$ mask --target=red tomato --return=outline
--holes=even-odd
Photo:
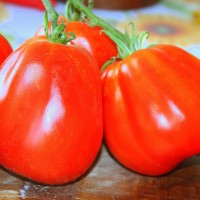
[[[16,4],[22,6],[24,6],[36,8],[41,10],[45,10],[45,8],[41,0],[3,0],[4,2]],[[56,0],[50,0],[53,6],[55,6],[56,2]]]
[[[72,32],[76,35],[76,39],[70,42],[72,43],[80,46],[84,48],[88,51],[90,52],[97,62],[100,70],[103,65],[103,64],[112,58],[117,56],[118,52],[116,45],[105,33],[103,33],[101,28],[96,26],[93,27],[84,22],[76,21],[70,22],[72,21],[67,21],[65,17],[61,16],[60,18],[59,16],[59,24],[62,20],[66,25],[66,32]],[[44,35],[44,29],[42,25],[36,33],[36,35]]]
[[[161,175],[170,171],[182,161],[191,156],[200,153],[200,122],[199,118],[200,108],[200,60],[177,47],[169,45],[158,45],[151,48],[137,51],[123,60],[112,64],[106,68],[102,75],[103,100],[105,132],[105,140],[110,150],[121,163],[130,169],[146,175]]]
[[[102,121],[102,107],[101,84],[100,73],[95,61],[87,51],[74,45],[65,45],[49,42],[43,37],[38,37],[29,40],[11,54],[1,68],[0,75],[0,164],[11,171],[38,182],[48,184],[63,184],[74,180],[82,175],[90,166],[96,157],[101,145],[103,128]]]
[[[1,34],[0,35],[0,45],[1,43],[0,50],[0,65],[2,64],[5,59],[9,56],[10,53],[11,55],[12,49],[12,48],[10,44],[5,37]]]

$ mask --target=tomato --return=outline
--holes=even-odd
[[[90,52],[97,62],[99,69],[109,60],[113,57],[117,57],[118,51],[116,45],[106,34],[102,32],[102,28],[101,28],[97,26],[91,26],[84,22],[78,21],[67,21],[65,17],[61,16],[60,16],[59,20],[59,24],[62,20],[66,25],[66,32],[72,32],[76,35],[76,39],[70,42],[72,43],[80,46],[84,48],[89,52]],[[36,33],[36,35],[44,35],[44,29],[42,25]]]
[[[199,121],[200,105],[200,60],[180,48],[170,45],[157,45],[151,48],[136,51],[121,61],[115,62],[107,67],[102,74],[103,103],[105,132],[105,140],[108,147],[117,160],[130,169],[142,174],[155,176],[164,174],[169,172],[185,159],[196,154],[200,154],[200,125]]]
[[[28,0],[29,1],[25,0],[3,0],[4,2],[16,4],[21,6],[25,6],[35,8],[41,10],[45,10],[45,8],[41,0],[30,0],[32,1]],[[53,5],[55,6],[56,2],[56,0],[50,0]]]
[[[12,51],[12,48],[10,44],[5,37],[1,34],[0,35],[0,45],[1,43],[0,52],[0,65],[2,64],[4,60],[8,57],[9,53],[10,55]]]
[[[73,45],[66,45],[49,42],[44,36],[32,38],[23,44],[11,54],[1,67],[0,76],[0,164],[6,168],[20,175],[35,181],[46,184],[63,184],[74,180],[81,176],[90,166],[97,155],[101,145],[103,132],[101,84],[100,73],[95,61],[87,51],[80,47]]]

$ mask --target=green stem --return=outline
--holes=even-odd
[[[93,0],[88,0],[88,7],[91,11],[93,9],[94,5],[94,4]]]
[[[118,38],[122,41],[127,42],[124,36],[124,34],[119,31],[111,26],[111,25],[97,16],[87,7],[81,2],[83,1],[77,0],[67,0],[70,1],[73,6],[78,10],[84,13],[88,18],[89,19],[91,20],[91,24],[94,26],[99,26],[108,31]],[[88,4],[91,4],[91,0],[90,3]]]
[[[81,12],[76,9],[71,5],[70,1],[67,0],[65,7],[65,16],[68,21],[83,21],[82,17]]]
[[[58,25],[58,21],[57,23],[58,19],[59,14],[58,16],[58,14],[54,9],[52,5],[49,0],[42,0],[43,3],[45,7],[48,14],[49,15],[52,22],[52,29],[56,28]]]
[[[81,21],[85,22],[87,21],[86,17],[87,18],[85,14],[84,13],[77,9],[72,5],[70,0],[67,0],[65,8],[65,16],[68,21]],[[92,10],[94,5],[93,0],[88,0],[88,7],[87,7],[90,11]],[[84,0],[80,0],[83,4],[84,4]]]
[[[58,19],[59,15],[58,14],[54,9],[52,5],[49,0],[42,0],[43,3],[46,9],[46,11],[44,15],[44,27],[45,33],[48,39],[53,42],[62,44],[66,44],[68,42],[74,39],[75,39],[75,35],[72,33],[71,32],[69,33],[70,37],[68,38],[66,34],[65,29],[66,25],[64,23],[58,24]],[[50,33],[50,35],[48,30],[49,29],[48,20],[48,16],[49,16],[52,23],[52,25]]]
[[[85,14],[89,23],[94,26],[100,26],[103,30],[116,44],[118,48],[119,56],[123,59],[127,57],[135,51],[142,48],[145,40],[148,37],[149,33],[145,32],[140,33],[138,36],[136,36],[133,23],[131,24],[132,26],[132,31],[130,36],[126,30],[124,34],[115,28],[110,24],[94,14],[90,8],[90,6],[86,7],[83,2],[82,0],[68,0],[73,7],[80,12]],[[89,5],[91,4],[93,7],[93,0],[87,0],[89,1]]]

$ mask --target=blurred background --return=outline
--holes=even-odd
[[[196,56],[200,58],[200,0],[121,0],[94,0],[94,13],[101,17],[122,31],[126,30],[130,31],[130,22],[134,22],[137,33],[143,31],[147,31],[151,34],[148,40],[149,43],[165,43],[174,44],[183,48],[189,51]],[[22,42],[34,35],[36,31],[42,24],[44,11],[41,5],[41,0],[30,1],[16,0],[0,0],[0,33],[4,34],[8,38],[14,49],[18,47]],[[64,15],[66,0],[52,0],[54,7],[60,15]]]
[[[139,8],[152,5],[152,4],[157,2],[160,0],[108,0],[95,0],[95,8],[108,9],[132,9]],[[65,2],[65,0],[62,0],[60,1]]]

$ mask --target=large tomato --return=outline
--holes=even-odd
[[[87,51],[74,45],[66,45],[49,42],[45,37],[36,37],[26,42],[11,54],[1,67],[0,74],[0,164],[6,168],[18,174],[38,182],[48,184],[63,184],[74,180],[82,175],[90,166],[96,157],[101,145],[102,139],[102,107],[101,84],[100,73],[95,61]]]
[[[105,69],[102,75],[103,103],[104,113],[105,135],[105,140],[110,150],[119,161],[127,167],[137,172],[147,175],[161,175],[170,171],[182,161],[191,156],[200,153],[200,120],[199,116],[200,110],[200,60],[183,50],[177,47],[169,45],[158,45],[151,48],[139,50],[129,56],[123,60],[112,64]]]
[[[76,39],[71,41],[71,43],[78,45],[84,48],[89,52],[90,52],[97,62],[99,69],[109,60],[113,57],[116,57],[118,53],[117,47],[115,43],[104,33],[102,32],[102,28],[101,28],[97,26],[91,26],[84,22],[76,21],[67,21],[65,17],[60,15],[59,19],[59,23],[61,23],[62,22],[66,24],[66,32],[72,32],[76,35]],[[36,35],[44,35],[44,28],[42,25],[36,33]]]
[[[0,50],[0,65],[2,64],[5,59],[9,56],[10,53],[11,55],[12,49],[12,48],[10,44],[6,38],[1,34],[0,35],[0,45],[1,43]]]

